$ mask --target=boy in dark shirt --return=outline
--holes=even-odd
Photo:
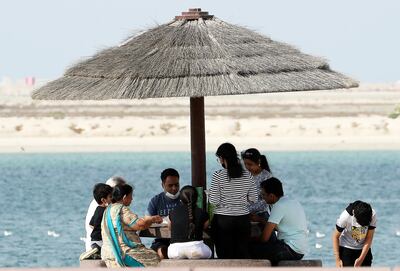
[[[94,198],[99,205],[96,209],[93,216],[90,221],[89,225],[93,228],[91,235],[91,244],[92,250],[86,252],[81,255],[81,259],[95,258],[99,258],[102,244],[101,228],[101,224],[104,212],[107,206],[111,203],[112,197],[112,187],[103,183],[99,183],[94,186],[93,190],[93,194]]]

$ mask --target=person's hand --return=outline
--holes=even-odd
[[[151,219],[152,223],[157,223],[159,224],[163,222],[163,218],[161,216],[157,215],[156,216],[152,216]]]
[[[363,264],[361,263],[364,261],[359,258],[357,258],[354,263],[354,267],[359,267]]]
[[[343,263],[341,259],[340,258],[336,258],[336,267],[343,267]]]

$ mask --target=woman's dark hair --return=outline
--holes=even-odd
[[[372,210],[371,205],[367,203],[359,200],[353,203],[353,206],[354,216],[359,224],[362,226],[367,226],[371,223],[372,217]]]
[[[269,178],[269,179],[262,181],[260,185],[264,192],[268,194],[273,194],[279,198],[283,196],[284,194],[282,184],[280,180],[274,177]]]
[[[187,206],[188,211],[189,223],[189,228],[188,232],[189,234],[188,236],[189,240],[193,240],[195,237],[195,225],[194,220],[196,204],[197,203],[198,195],[197,190],[192,186],[188,185],[183,187],[180,191],[180,200],[183,204]]]
[[[118,185],[114,187],[112,195],[112,202],[114,203],[119,201],[123,199],[123,197],[128,195],[133,192],[133,187],[128,184],[121,184],[123,185]]]
[[[271,173],[271,172],[266,156],[261,154],[258,150],[254,148],[250,148],[242,152],[241,155],[242,159],[248,159],[254,162],[255,163],[259,163],[261,168],[266,170]]]
[[[237,152],[235,146],[230,143],[222,143],[218,148],[216,152],[217,157],[225,159],[227,163],[227,168],[228,174],[230,178],[237,178],[241,177],[243,173],[243,169],[241,164],[237,156]]]

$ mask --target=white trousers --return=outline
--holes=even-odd
[[[171,259],[204,259],[209,258],[213,255],[210,249],[207,245],[205,245],[203,241],[192,241],[190,242],[174,243],[168,246],[168,257]]]

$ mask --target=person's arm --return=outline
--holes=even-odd
[[[336,267],[343,267],[343,264],[341,258],[340,260],[339,247],[339,238],[341,234],[337,229],[335,229],[332,234],[333,249],[333,253],[335,257]]]
[[[127,207],[123,207],[121,210],[121,219],[127,226],[133,230],[137,231],[138,230],[142,230],[146,229],[150,227],[152,223],[160,223],[162,222],[162,218],[158,215],[154,216],[145,216],[141,218],[140,218],[135,214]]]
[[[248,202],[253,203],[257,202],[258,198],[258,190],[255,182],[252,176],[249,174],[250,181],[250,185],[248,193]]]
[[[139,230],[143,230],[147,229],[154,223],[162,223],[162,219],[160,216],[156,215],[157,216],[147,216],[140,218],[139,217],[136,221],[132,221],[128,226],[132,229],[136,231]]]
[[[95,216],[93,215],[89,223],[89,225],[93,230],[94,226],[94,222]]]
[[[214,175],[213,173],[210,189],[210,200],[209,198],[210,203],[214,205],[214,206],[218,206],[220,202],[221,198],[221,194],[220,189],[218,172],[214,172]]]
[[[267,222],[264,228],[261,237],[261,241],[263,242],[268,242],[273,232],[277,225],[277,224],[269,222]]]
[[[359,257],[355,260],[354,267],[358,267],[361,266],[372,244],[374,233],[375,229],[369,229],[366,236],[364,245],[363,246],[362,251]]]
[[[336,222],[336,227],[333,233],[332,232],[333,251],[335,258],[336,263],[336,267],[343,267],[343,263],[340,257],[339,250],[340,245],[339,240],[340,236],[344,230],[348,227],[349,227],[349,224],[352,219],[352,217],[350,213],[349,207],[348,207],[344,210],[343,210]]]
[[[153,216],[158,214],[157,211],[156,197],[153,197],[150,201],[148,205],[146,214],[150,216]]]
[[[101,221],[102,220],[98,221],[99,219],[99,215],[97,209],[96,209],[93,215],[90,220],[89,225],[91,229],[94,229],[94,226],[97,224],[95,223],[100,224],[101,224]]]
[[[203,230],[207,230],[209,227],[209,220],[208,220],[204,222],[203,226]]]

